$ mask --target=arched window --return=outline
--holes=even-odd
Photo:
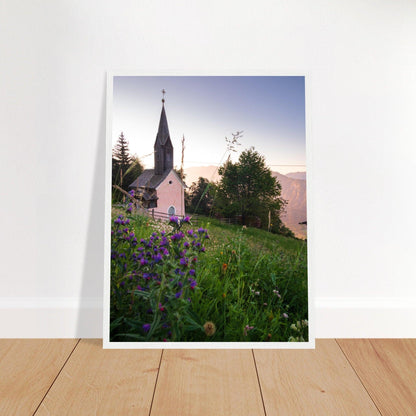
[[[172,204],[168,209],[168,215],[171,216],[175,215],[176,211],[175,207]]]

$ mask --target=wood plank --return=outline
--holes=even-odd
[[[316,340],[316,350],[255,350],[254,354],[266,411],[268,416],[325,415],[349,416],[356,415],[379,415],[379,412],[346,359],[335,340]]]
[[[74,415],[78,416],[89,415],[111,416],[118,415],[128,416],[132,415],[139,416],[149,414],[153,394],[161,356],[161,350],[102,350],[102,340],[93,340],[85,339],[80,342],[47,395],[35,415]]]
[[[414,416],[416,412],[416,339],[389,339],[355,340],[337,340],[340,346],[376,404],[383,416],[408,416]]]
[[[77,343],[76,339],[55,340],[45,339],[1,339],[0,344],[0,415],[32,415],[40,403]]]
[[[226,415],[231,416],[257,416],[264,415],[264,411],[253,358],[251,350],[165,350],[163,356],[154,398],[152,407],[151,416],[193,416],[197,415],[210,416]]]

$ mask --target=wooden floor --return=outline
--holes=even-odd
[[[316,350],[102,350],[100,340],[0,340],[0,415],[9,416],[41,415],[156,416],[245,416],[316,415],[323,416],[342,415],[353,416],[389,415],[396,416],[416,415],[416,340],[316,340]]]

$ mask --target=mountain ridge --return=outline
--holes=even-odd
[[[295,172],[284,175],[278,172],[272,171],[272,176],[276,177],[282,187],[282,191],[281,195],[283,199],[287,201],[287,204],[281,218],[284,224],[293,231],[296,237],[301,238],[306,238],[306,226],[298,223],[307,221],[306,214],[306,172]],[[202,177],[215,182],[220,179],[217,166],[204,166],[184,168],[185,178],[185,183],[190,187],[193,182],[197,182],[199,177]]]

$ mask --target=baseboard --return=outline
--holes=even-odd
[[[102,338],[103,318],[103,303],[102,298],[0,298],[0,338]]]
[[[315,334],[316,338],[412,338],[416,337],[416,298],[361,298],[319,298],[315,299]]]
[[[102,338],[102,298],[0,298],[0,338]],[[314,319],[312,323],[316,338],[416,338],[416,298],[316,298],[315,303]]]

